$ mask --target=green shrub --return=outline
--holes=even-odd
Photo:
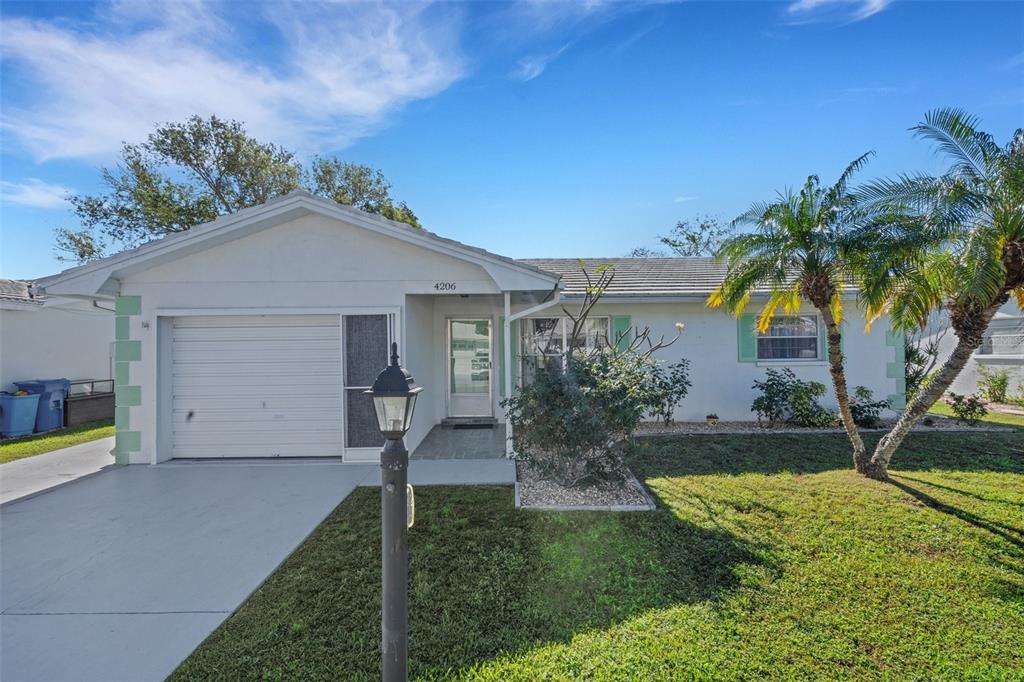
[[[859,426],[865,428],[875,428],[881,425],[880,417],[883,410],[890,407],[890,400],[874,401],[872,391],[863,386],[857,386],[854,390],[850,406],[854,422]]]
[[[539,369],[532,382],[502,403],[512,424],[515,450],[519,459],[531,463],[543,475],[570,487],[621,478],[625,471],[619,452],[622,442],[630,437],[646,413],[668,420],[675,405],[685,397],[690,386],[687,361],[665,366],[644,353],[622,352],[609,348],[596,353],[569,358],[564,372],[556,365]]]
[[[991,402],[1004,403],[1007,401],[1007,397],[1010,375],[1009,371],[1005,369],[991,369],[980,365],[979,369],[980,379],[977,381],[980,394],[987,400]]]
[[[977,395],[967,396],[951,393],[949,403],[958,423],[964,423],[973,426],[979,423],[989,412]]]
[[[765,381],[755,381],[753,387],[762,393],[753,402],[751,409],[757,414],[758,422],[772,427],[781,422],[807,427],[822,427],[831,426],[836,423],[836,416],[817,402],[827,391],[825,385],[818,382],[798,380],[791,370],[785,368],[781,370],[767,369]]]

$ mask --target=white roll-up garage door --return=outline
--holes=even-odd
[[[264,316],[192,316],[174,318],[172,360],[173,457],[186,458],[342,456],[342,395],[340,319],[332,315],[268,315]]]

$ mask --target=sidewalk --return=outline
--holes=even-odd
[[[113,457],[109,454],[114,445],[114,437],[108,437],[39,455],[29,457],[0,465],[0,504],[15,500],[91,474],[113,464]]]

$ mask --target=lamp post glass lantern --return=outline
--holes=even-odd
[[[365,392],[372,398],[379,429],[385,441],[381,456],[382,561],[382,636],[381,643],[382,661],[381,674],[383,682],[404,682],[407,678],[408,626],[408,550],[407,545],[408,511],[408,464],[409,454],[402,439],[410,427],[416,399],[422,388],[415,385],[412,376],[400,366],[396,343],[391,344],[391,364],[379,374],[371,389]]]

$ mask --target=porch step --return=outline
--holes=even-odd
[[[451,418],[442,419],[441,425],[449,427],[460,426],[475,426],[480,427],[493,426],[497,424],[497,420],[493,417],[463,417]]]

